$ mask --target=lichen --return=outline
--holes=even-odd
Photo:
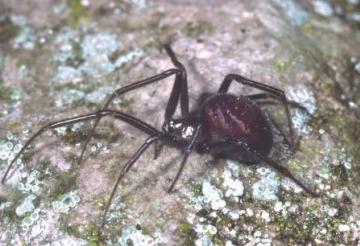
[[[61,107],[68,106],[80,101],[85,98],[85,93],[82,91],[74,89],[65,89],[59,93],[56,100],[55,99],[55,104],[57,107]]]
[[[262,176],[260,180],[254,183],[252,187],[252,195],[255,200],[260,200],[264,201],[269,200],[278,200],[277,193],[279,190],[280,182],[275,172],[272,171],[267,168],[259,168],[258,171],[261,175]]]
[[[304,3],[292,0],[264,2],[260,4],[238,3],[214,1],[205,4],[192,2],[160,5],[154,1],[114,1],[98,4],[88,0],[71,0],[61,3],[42,5],[40,11],[25,5],[19,10],[23,16],[13,15],[15,3],[9,1],[5,5],[10,11],[0,18],[0,40],[2,49],[0,53],[0,115],[1,119],[0,170],[2,174],[21,147],[37,129],[36,123],[50,115],[57,119],[63,114],[69,117],[98,110],[107,96],[121,86],[118,81],[146,77],[169,68],[171,62],[161,50],[163,39],[171,43],[180,60],[185,62],[190,79],[195,69],[200,75],[208,74],[208,79],[189,82],[189,101],[196,99],[196,92],[214,86],[211,81],[218,80],[223,72],[254,73],[251,77],[260,78],[285,91],[288,98],[303,105],[311,115],[295,107],[290,107],[296,135],[302,136],[298,151],[292,154],[282,144],[278,132],[274,129],[275,149],[273,158],[303,179],[319,194],[320,198],[310,197],[289,179],[256,165],[246,165],[232,161],[218,161],[217,166],[207,169],[206,174],[197,176],[189,185],[186,181],[199,170],[200,161],[190,158],[181,178],[185,183],[170,196],[163,191],[163,183],[167,182],[162,167],[159,173],[154,172],[156,165],[145,165],[132,173],[134,181],[150,185],[151,194],[144,194],[143,188],[134,190],[128,187],[129,180],[125,180],[121,198],[115,199],[107,215],[105,230],[100,232],[98,225],[106,203],[108,179],[112,179],[114,169],[102,164],[119,157],[123,158],[138,147],[112,133],[113,126],[137,141],[138,136],[128,132],[121,123],[98,129],[98,139],[89,144],[90,159],[80,169],[71,167],[87,135],[86,125],[92,121],[54,130],[54,135],[46,134],[30,147],[38,150],[24,153],[15,164],[5,185],[1,185],[0,208],[0,245],[40,245],[44,244],[65,245],[115,245],[142,244],[165,245],[173,243],[193,245],[303,245],[307,244],[328,245],[355,245],[360,231],[360,218],[355,207],[358,203],[359,185],[358,175],[360,154],[358,142],[360,136],[358,87],[360,70],[359,57],[356,51],[357,27],[360,22],[358,0],[328,2],[319,0]],[[143,88],[127,95],[128,100],[118,98],[124,112],[137,114],[140,119],[159,126],[157,115],[164,104],[154,104],[151,111],[134,109],[131,101],[144,96],[166,101],[169,95],[155,86],[150,92]],[[270,113],[286,133],[284,111],[274,107]],[[341,96],[334,84],[334,77],[350,96],[347,104],[341,102]],[[100,184],[86,179],[88,173],[95,173],[103,180],[95,192],[82,193]],[[49,136],[62,143],[61,151],[54,159],[52,145],[48,145]],[[50,98],[51,103],[42,104],[40,99]],[[128,64],[144,56],[140,64]],[[24,164],[34,167],[25,171]],[[58,155],[62,164],[54,162]],[[91,158],[101,152],[97,159]]]
[[[19,31],[18,31],[16,36],[12,41],[12,46],[15,48],[23,48],[29,50],[30,50],[34,49],[37,36],[36,35],[36,34],[32,28],[28,23],[26,17],[17,15],[11,15],[10,18],[13,24],[17,25],[19,27]]]
[[[16,209],[15,211],[17,216],[22,217],[27,213],[33,212],[33,211],[35,208],[33,202],[36,198],[36,196],[32,194],[31,194],[27,196],[23,201]]]
[[[148,246],[152,245],[156,245],[156,239],[148,235],[143,234],[141,230],[140,228],[140,230],[135,226],[128,226],[122,230],[122,234],[117,241],[118,245],[125,246],[130,244],[131,245]]]
[[[314,93],[310,90],[303,87],[289,87],[286,94],[289,99],[294,101],[306,108],[307,112],[301,109],[297,108],[292,108],[292,122],[293,126],[297,131],[297,135],[302,135],[309,134],[310,128],[308,124],[311,119],[311,117],[315,112],[317,108],[316,104],[317,104]]]
[[[6,139],[2,140],[0,140],[0,166],[5,163],[7,163],[12,160],[15,156],[20,150],[22,148],[22,144],[18,143],[18,139],[9,131],[7,134]],[[20,159],[17,163],[17,165],[20,165],[21,164],[21,160]]]
[[[103,32],[104,33],[89,34],[85,36],[83,41],[81,44],[82,53],[85,60],[80,69],[86,74],[93,76],[98,76],[102,74],[106,74],[111,72],[114,70],[114,66],[108,57],[120,47],[121,43],[117,40],[117,36],[115,34]]]
[[[117,87],[109,86],[104,86],[97,88],[93,91],[89,93],[85,96],[85,100],[90,103],[97,104],[97,105],[103,102],[107,95],[108,95],[114,92],[116,88]]]
[[[223,184],[226,189],[227,189],[225,193],[225,197],[229,197],[231,196],[237,198],[242,196],[244,192],[244,187],[242,183],[239,179],[233,178],[233,175],[230,168],[229,167],[225,169],[223,175],[224,180]]]
[[[24,174],[24,177],[17,185],[18,190],[24,194],[28,194],[30,193],[38,195],[41,193],[41,188],[43,184],[43,182],[39,180],[39,171],[35,170],[33,170],[28,174]]]
[[[73,67],[65,65],[60,65],[57,69],[57,71],[53,78],[53,81],[58,82],[73,81],[80,80],[82,75],[80,70],[77,69]],[[62,59],[64,58],[60,58],[58,59]]]
[[[281,7],[281,8],[285,13],[285,14],[289,19],[292,24],[296,26],[301,26],[304,22],[308,20],[309,16],[309,15],[303,7],[295,1],[293,0],[284,0],[286,1],[280,0],[276,0],[275,3]]]
[[[223,200],[223,195],[222,191],[221,191],[214,186],[207,180],[205,180],[202,184],[202,193],[203,195],[202,200],[204,203],[209,205],[212,210],[220,210],[225,207],[226,203],[224,199]]]
[[[330,3],[326,1],[320,0],[317,0],[313,1],[313,4],[315,12],[323,16],[329,17],[330,16],[334,13],[334,11]]]
[[[133,6],[138,9],[145,9],[151,6],[153,2],[153,0],[132,0],[130,1]]]
[[[143,55],[143,49],[137,48],[127,52],[122,49],[122,44],[115,33],[108,32],[104,31],[91,34],[86,34],[83,38],[80,31],[67,27],[65,27],[60,30],[56,36],[55,43],[58,49],[54,56],[54,60],[60,63],[52,80],[56,84],[61,84],[76,83],[82,80],[84,76],[99,77],[108,74],[121,67],[125,64]]]
[[[125,216],[125,210],[124,212],[125,206],[125,204],[121,202],[120,198],[116,198],[113,200],[105,219],[107,224],[116,224],[116,220],[117,221]],[[101,202],[101,206],[98,207],[104,208],[104,204],[105,203]]]
[[[76,191],[71,191],[69,192],[64,194],[56,201],[52,202],[52,207],[57,211],[61,213],[68,213],[70,209],[76,206],[80,201],[80,197],[78,196]]]
[[[21,100],[21,99],[23,95],[23,91],[19,87],[15,86],[7,86],[2,83],[2,82],[0,78],[0,100],[7,101],[9,101],[13,103],[17,101]]]

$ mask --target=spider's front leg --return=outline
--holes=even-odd
[[[69,118],[57,121],[52,122],[41,128],[28,140],[26,142],[19,152],[16,155],[6,170],[4,175],[0,183],[4,183],[11,169],[16,161],[31,143],[38,137],[43,133],[48,130],[70,125],[72,125],[76,123],[95,119],[102,118],[106,116],[112,116],[117,119],[119,119],[148,134],[150,135],[159,134],[161,133],[156,129],[150,125],[132,116],[118,111],[108,110],[103,110],[96,112]]]
[[[171,192],[173,189],[177,181],[181,174],[186,163],[188,157],[192,151],[200,135],[201,129],[202,128],[201,124],[198,124],[192,137],[188,146],[186,146],[180,167],[169,189],[168,188],[168,192]]]
[[[162,133],[159,132],[149,137],[145,142],[126,163],[122,168],[115,183],[110,196],[106,205],[101,224],[101,231],[102,231],[105,225],[106,221],[106,215],[110,207],[118,186],[125,175],[130,169],[137,160],[148,147],[152,144],[157,141],[162,137]]]
[[[114,98],[132,90],[139,88],[158,81],[162,80],[175,74],[175,80],[165,112],[165,122],[169,121],[173,116],[175,112],[177,106],[180,98],[182,116],[184,117],[188,115],[189,111],[188,100],[187,78],[186,71],[184,67],[178,60],[176,56],[169,45],[165,45],[165,49],[167,53],[171,59],[176,68],[168,70],[152,77],[129,84],[129,85],[119,89],[112,93],[112,94],[105,103],[102,110],[106,110],[114,99]],[[94,134],[96,128],[101,118],[97,118],[95,121],[93,126],[83,146],[83,148],[78,161],[78,165],[80,165],[84,155],[87,146]],[[157,148],[160,150],[162,148]]]
[[[260,94],[256,94],[248,95],[247,97],[252,100],[256,100],[256,102],[258,102],[262,104],[271,104],[272,106],[273,102],[270,100],[273,99],[278,100],[280,99],[272,94],[266,93],[258,93]],[[286,102],[291,108],[295,108],[299,109],[303,111],[310,116],[312,116],[308,109],[299,103],[295,101],[291,100],[287,100]],[[266,101],[262,101],[263,100],[268,100]],[[260,101],[258,101],[259,99]]]

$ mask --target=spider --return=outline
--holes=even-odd
[[[132,83],[113,92],[100,111],[52,122],[41,128],[27,141],[11,162],[4,175],[1,182],[4,183],[14,163],[31,143],[41,134],[47,130],[70,125],[80,122],[94,120],[93,126],[84,144],[77,164],[80,164],[87,146],[93,136],[100,119],[106,116],[110,116],[123,121],[149,135],[147,139],[125,164],[120,171],[105,208],[101,224],[101,228],[105,226],[106,216],[120,181],[149,146],[155,143],[155,160],[159,154],[163,145],[169,145],[181,149],[183,154],[179,169],[167,192],[172,191],[178,179],[182,172],[190,153],[195,150],[199,153],[210,153],[217,158],[225,158],[237,160],[247,164],[265,163],[283,175],[289,178],[311,195],[315,197],[319,196],[300,181],[287,169],[268,157],[270,151],[273,147],[273,141],[272,126],[277,123],[266,115],[260,106],[264,100],[276,100],[282,103],[286,114],[290,137],[290,142],[283,132],[279,129],[284,139],[289,146],[294,146],[294,136],[292,122],[290,118],[289,105],[306,110],[303,106],[287,99],[283,91],[274,87],[248,79],[238,74],[227,74],[216,93],[202,94],[199,105],[193,112],[189,112],[189,105],[187,75],[185,68],[179,61],[169,45],[163,45],[175,68],[167,70],[157,75]],[[163,80],[175,74],[174,84],[165,111],[164,122],[161,131],[143,121],[123,112],[109,109],[110,105],[114,98],[132,90]],[[228,93],[229,87],[233,81],[259,89],[262,93],[250,95],[235,95]],[[180,102],[181,118],[173,119],[174,114]]]

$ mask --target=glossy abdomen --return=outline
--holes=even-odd
[[[246,97],[242,96],[237,97],[233,95],[225,94],[217,94],[205,100],[207,101],[203,105],[201,114],[204,126],[203,130],[208,143],[215,144],[222,143],[241,142],[248,146],[251,149],[265,155],[269,153],[273,143],[272,134],[268,118],[259,107],[258,105]]]

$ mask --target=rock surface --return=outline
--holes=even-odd
[[[136,151],[146,138],[144,134],[125,124],[111,118],[102,120],[95,137],[89,146],[84,163],[78,167],[76,161],[91,124],[85,122],[43,133],[16,164],[5,184],[0,185],[0,245],[191,245],[356,245],[360,238],[360,152],[358,140],[360,136],[360,31],[360,2],[356,0],[338,1],[307,0],[237,1],[226,0],[196,1],[155,1],[141,0],[107,1],[70,0],[66,1],[41,0],[15,1],[0,1],[0,175],[4,174],[6,167],[31,135],[48,122],[96,111],[114,90],[132,82],[161,72],[174,66],[161,48],[162,43],[169,43],[188,70],[190,102],[193,106],[201,92],[215,92],[226,74],[236,73],[284,90],[287,96],[303,105],[312,116],[302,110],[290,109],[297,134],[301,139],[298,151],[290,156],[274,128],[276,142],[272,158],[279,161],[320,194],[319,198],[310,197],[291,181],[281,176],[263,164],[249,166],[229,160],[212,161],[211,156],[192,154],[173,193],[166,192],[180,164],[181,151],[165,147],[159,158],[153,161],[153,150],[146,151],[119,186],[101,238],[98,226],[121,165]],[[115,99],[111,107],[133,115],[160,129],[173,80],[166,79]],[[264,108],[287,132],[283,109],[275,105]],[[230,88],[233,94],[251,94],[256,90],[235,84]]]

